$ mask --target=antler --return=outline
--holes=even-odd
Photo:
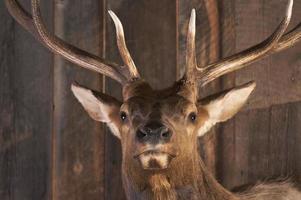
[[[129,69],[130,74],[132,78],[140,78],[140,76],[134,63],[126,46],[125,41],[124,33],[122,24],[118,18],[113,11],[109,10],[109,13],[114,22],[116,30],[117,44],[122,58],[124,62],[125,63],[126,63]]]
[[[284,19],[273,34],[267,39],[261,43],[243,51],[231,56],[221,60],[221,61],[208,65],[203,68],[195,67],[194,70],[188,70],[189,71],[193,71],[192,74],[191,78],[194,77],[199,81],[201,86],[203,86],[217,78],[223,75],[228,73],[242,68],[253,62],[273,53],[281,51],[291,46],[300,41],[301,37],[301,31],[299,30],[301,23],[296,26],[293,30],[288,33],[284,35],[292,16],[293,0],[289,0],[286,11],[286,14]],[[187,56],[192,59],[193,55],[195,52],[193,45],[188,43],[194,42],[194,39],[188,39]],[[195,19],[191,19],[189,27],[188,35],[192,35],[190,30],[192,26],[191,23],[195,23]],[[193,67],[192,62],[189,62],[187,67]],[[196,18],[195,17],[192,12],[192,18]],[[194,51],[193,53],[190,51]]]
[[[194,72],[197,67],[196,55],[195,46],[195,41],[196,23],[196,13],[194,8],[191,12],[191,14],[188,29],[187,39],[187,43],[186,63],[186,68],[187,66],[185,77],[186,80],[192,80],[194,83],[195,81],[195,77]]]
[[[101,58],[91,54],[67,43],[62,40],[54,35],[48,32],[44,23],[41,16],[40,5],[40,0],[31,0],[33,16],[26,12],[19,3],[15,0],[5,0],[6,6],[11,14],[20,25],[28,31],[46,47],[56,54],[60,55],[71,62],[76,64],[82,67],[105,75],[117,81],[122,84],[124,84],[128,81],[131,81],[135,79],[140,78],[139,74],[136,68],[126,47],[122,26],[119,20],[115,14],[111,11],[110,13],[112,17],[116,27],[116,31],[118,36],[117,39],[118,46],[123,59],[127,67],[125,71],[123,67],[107,61]]]

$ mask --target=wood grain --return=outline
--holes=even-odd
[[[66,62],[61,57],[56,57],[54,65],[54,120],[53,143],[53,199],[76,200],[87,199],[91,200],[95,199],[103,199],[104,189],[104,133],[101,124],[92,120],[77,101],[70,90],[71,83],[76,81],[81,84],[96,90],[102,90],[102,83],[100,75],[83,69],[70,63]],[[100,19],[102,12],[100,5],[101,1],[87,0],[83,1],[77,0],[63,1],[57,0],[54,5],[54,21],[55,33],[65,40],[79,47],[98,55],[102,50],[102,46],[104,41],[100,41],[100,32],[104,25]]]
[[[233,174],[235,174],[235,168],[231,166],[235,160],[235,148],[232,147],[235,141],[235,120],[231,120],[226,123],[222,124],[217,134],[217,144],[216,146],[217,150],[216,160],[217,164],[216,171],[216,177],[225,187],[229,188],[228,181],[233,179]],[[220,49],[221,57],[226,57],[235,53],[235,49],[236,45],[235,41],[236,37],[236,30],[235,19],[236,15],[235,8],[235,0],[231,0],[227,1],[219,1],[221,34]],[[235,72],[221,77],[221,85],[222,89],[231,88],[235,86]]]
[[[4,1],[0,1],[0,22],[1,26],[0,33],[0,117],[0,199],[5,200],[18,200],[18,199],[31,200],[36,199],[47,200],[51,193],[50,189],[51,183],[51,132],[52,122],[51,118],[52,106],[52,55],[39,44],[35,40],[32,36],[21,28],[9,15],[4,5]],[[51,11],[44,15],[48,25],[51,25]],[[43,6],[44,12],[46,9],[52,10],[51,3],[46,2]],[[28,8],[29,1],[23,1],[22,4]]]
[[[288,104],[289,113],[288,117],[289,121],[287,132],[287,136],[286,140],[288,141],[287,144],[288,149],[287,154],[287,159],[289,162],[289,169],[293,169],[293,171],[290,175],[295,178],[295,180],[299,182],[300,184],[301,178],[301,162],[299,158],[300,158],[301,154],[301,145],[300,147],[301,137],[300,131],[301,129],[301,102],[297,102],[299,103]]]
[[[225,78],[223,83],[227,88],[230,85],[238,85],[254,79],[257,83],[257,87],[245,109],[233,119],[226,123],[223,127],[220,141],[222,143],[218,160],[221,160],[220,173],[220,178],[222,182],[227,188],[231,188],[269,178],[295,176],[298,174],[297,162],[299,153],[298,148],[295,142],[299,142],[299,131],[296,125],[299,119],[295,112],[299,104],[298,98],[293,100],[292,96],[298,95],[299,90],[295,84],[287,77],[294,73],[297,77],[296,66],[298,69],[298,62],[296,56],[299,46],[285,52],[267,58],[231,75],[229,79]],[[282,13],[285,7],[286,1],[264,1],[256,0],[251,2],[235,0],[235,24],[231,23],[236,36],[234,43],[236,52],[260,41],[269,35],[281,20],[281,16],[275,15],[275,13]],[[297,17],[300,5],[297,1],[294,9],[295,13],[294,17]],[[287,103],[292,101],[297,101],[294,103]]]
[[[261,61],[257,62],[246,68],[239,71],[235,83],[240,84],[250,80],[255,80],[257,83],[257,88],[248,105],[245,109],[262,108],[266,108],[273,105],[300,101],[300,94],[301,90],[300,83],[300,59],[301,45],[297,44],[296,46],[285,51],[268,57]],[[268,37],[275,29],[283,18],[283,15],[287,2],[286,0],[282,0],[280,1],[237,1],[237,7],[236,30],[237,34],[236,41],[236,51],[239,51],[257,43]],[[301,13],[301,1],[294,1],[293,18],[289,30],[300,21]]]

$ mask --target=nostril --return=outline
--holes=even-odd
[[[136,132],[136,136],[135,136],[138,141],[138,142],[143,143],[148,142],[152,143],[167,142],[169,141],[172,135],[172,133],[169,128],[160,123],[150,123],[146,125],[138,128]]]
[[[161,135],[161,137],[167,139],[171,137],[171,135],[170,131],[166,130],[168,131],[163,132]]]
[[[138,139],[143,139],[147,137],[147,133],[140,130],[139,131],[138,129],[137,134]]]

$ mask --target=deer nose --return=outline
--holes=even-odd
[[[138,141],[143,142],[141,143],[148,142],[156,143],[163,142],[168,142],[170,139],[172,135],[172,134],[168,128],[166,126],[159,122],[153,121],[155,122],[150,122],[144,126],[138,129],[136,134]]]

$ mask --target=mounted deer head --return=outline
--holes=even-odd
[[[122,169],[125,190],[129,199],[237,199],[238,197],[222,188],[208,172],[198,155],[197,146],[197,138],[203,136],[213,126],[217,123],[226,121],[235,115],[246,102],[255,87],[255,83],[251,82],[201,100],[198,97],[198,86],[202,87],[220,76],[239,69],[270,54],[286,49],[299,41],[301,36],[298,26],[288,33],[284,34],[289,24],[292,14],[293,0],[289,0],[284,19],[276,30],[268,39],[257,45],[220,61],[204,67],[197,67],[195,45],[195,9],[191,14],[187,37],[186,74],[171,87],[163,90],[155,90],[141,78],[126,46],[122,24],[115,14],[111,10],[109,13],[116,27],[117,44],[125,66],[120,66],[106,61],[68,44],[47,31],[41,16],[39,0],[32,0],[32,16],[25,11],[15,0],[5,0],[8,9],[13,17],[45,46],[55,53],[80,66],[105,75],[119,82],[123,87],[123,98],[122,102],[108,95],[94,91],[76,84],[72,84],[72,90],[75,96],[94,120],[105,123],[109,126],[113,134],[121,140],[123,160]]]

